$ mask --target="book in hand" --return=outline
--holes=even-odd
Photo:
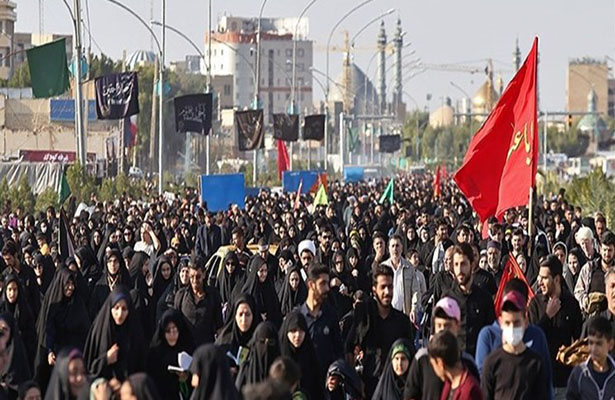
[[[234,365],[240,366],[247,358],[249,353],[249,349],[245,347],[241,346],[240,345],[238,351],[236,355],[234,355],[229,351],[227,351],[226,355],[236,364]]]
[[[180,373],[189,372],[190,370],[190,366],[192,361],[192,357],[186,352],[182,352],[178,354],[178,364],[179,366],[170,365],[167,367],[168,371],[173,372]]]

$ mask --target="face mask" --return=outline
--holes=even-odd
[[[524,333],[524,327],[507,327],[502,329],[502,339],[504,343],[507,343],[513,346],[517,346],[522,341]]]

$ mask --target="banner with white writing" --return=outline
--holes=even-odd
[[[201,94],[193,94],[181,96],[174,98],[176,131],[181,133],[190,132],[200,133],[204,135],[208,135],[211,129],[212,123],[212,93],[203,93]]]
[[[95,79],[96,97],[96,110],[98,119],[105,120],[116,120],[125,118],[139,113],[138,90],[138,81],[136,72],[128,72],[102,76]]]

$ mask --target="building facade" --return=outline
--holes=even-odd
[[[261,23],[259,107],[263,109],[266,123],[271,123],[272,114],[277,113],[288,112],[291,103],[293,56],[293,34],[297,25],[296,61],[296,104],[299,111],[307,107],[312,108],[312,78],[310,69],[313,63],[313,50],[312,41],[307,39],[307,18],[303,18],[298,25],[296,18],[262,18]],[[257,71],[256,67],[257,19],[224,16],[219,20],[216,31],[212,33],[211,75],[232,75],[234,79],[233,86],[233,106],[238,109],[252,108],[254,102]],[[208,35],[205,36],[206,61],[209,55],[207,51]]]
[[[605,61],[589,58],[569,60],[566,79],[566,109],[570,112],[583,112],[587,111],[588,94],[593,90],[596,100],[596,108],[597,112],[603,115],[613,115],[613,90],[609,91],[609,78],[608,65]],[[580,118],[578,115],[575,120]]]

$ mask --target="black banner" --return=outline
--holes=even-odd
[[[234,118],[237,134],[237,138],[239,150],[241,151],[256,150],[254,149],[264,148],[263,109],[255,110],[237,111]]]
[[[204,93],[202,94],[194,94],[186,95],[174,98],[175,116],[176,131],[181,133],[190,132],[200,133],[204,135],[208,135],[211,129],[212,123],[212,93]]]
[[[325,114],[319,114],[315,115],[310,115],[305,117],[303,135],[303,140],[309,140],[322,141],[324,138],[325,118]]]
[[[276,139],[286,141],[297,141],[299,132],[299,116],[295,114],[273,114],[273,126],[274,130],[273,137]]]
[[[136,72],[128,72],[126,73],[112,74],[99,77],[95,79],[96,97],[96,110],[98,119],[105,120],[113,120],[122,119],[139,113],[138,92],[138,80]]]
[[[380,152],[388,153],[392,153],[401,149],[401,139],[400,135],[380,135],[379,138],[379,144]]]

